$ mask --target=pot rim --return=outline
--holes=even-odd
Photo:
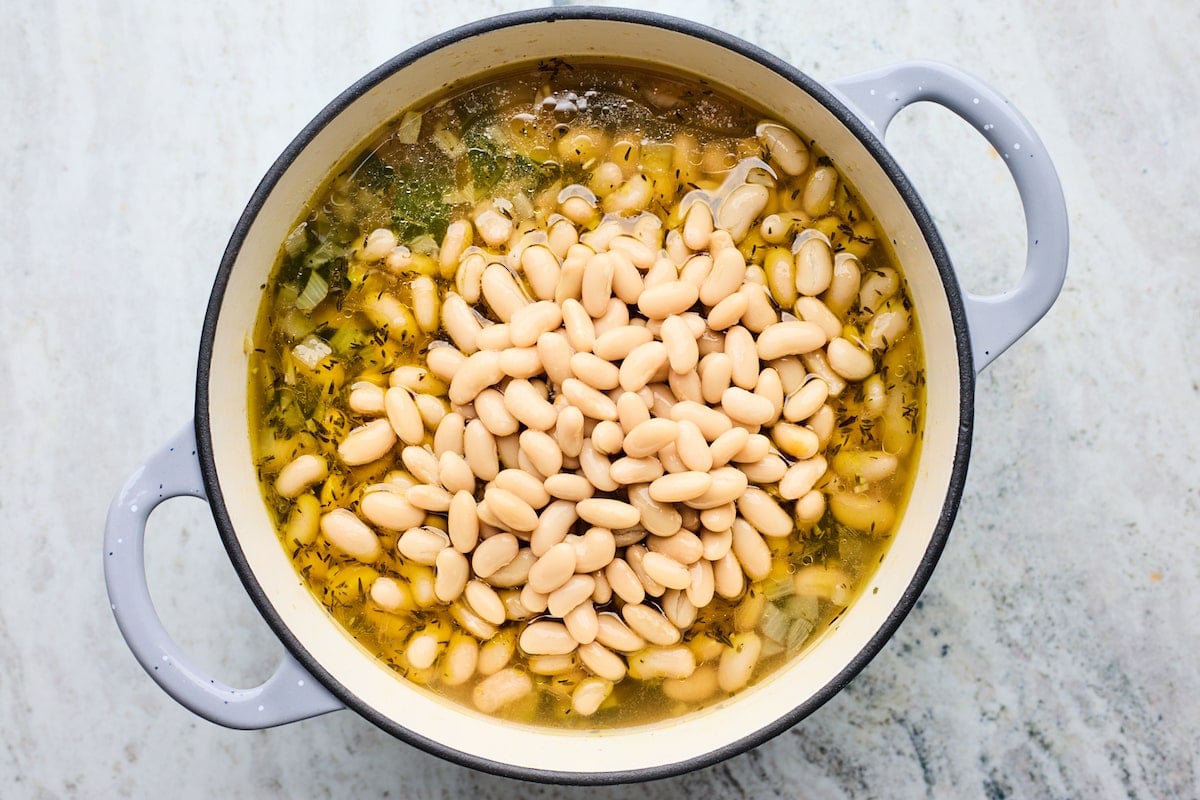
[[[457,764],[504,777],[558,784],[601,785],[662,779],[707,767],[763,744],[803,720],[841,691],[880,651],[914,607],[944,549],[960,503],[967,472],[972,440],[975,378],[966,313],[955,273],[932,219],[912,184],[876,134],[841,100],[825,86],[782,59],[734,35],[686,19],[653,12],[623,8],[574,6],[531,9],[485,18],[442,32],[400,53],[364,75],[325,106],[287,146],[261,179],[236,224],[218,267],[201,331],[195,409],[197,456],[218,532],[237,574],[264,620],[292,655],[340,701],[379,728],[409,744]],[[379,713],[332,677],[283,622],[255,576],[237,540],[218,480],[210,423],[209,385],[214,338],[229,278],[246,237],[263,206],[284,173],[324,127],[372,88],[408,65],[460,41],[509,27],[566,20],[614,22],[662,28],[706,41],[755,61],[805,91],[857,138],[891,180],[923,236],[944,287],[955,334],[959,374],[960,409],[954,456],[946,495],[929,543],[901,598],[868,641],[834,678],[811,694],[807,700],[748,736],[690,759],[651,767],[594,773],[528,768],[484,758],[423,736]]]

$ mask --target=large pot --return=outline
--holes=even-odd
[[[1042,143],[1019,114],[991,89],[957,70],[931,63],[908,63],[824,86],[764,51],[719,31],[655,14],[614,9],[548,8],[486,20],[446,33],[401,54],[342,93],[305,128],[270,169],[243,212],[218,270],[203,329],[194,420],[134,474],[113,502],[106,530],[105,571],[115,619],[138,660],[163,690],[202,717],[233,728],[264,728],[348,707],[388,732],[433,753],[475,768],[533,780],[602,783],[658,778],[702,767],[760,744],[803,719],[840,690],[881,648],[914,604],[944,547],[962,493],[971,441],[975,375],[1043,316],[1061,289],[1067,261],[1067,220],[1061,187]],[[843,170],[887,231],[907,278],[923,332],[928,396],[925,437],[913,494],[890,548],[867,589],[814,648],[754,687],[713,708],[661,724],[587,734],[521,727],[446,704],[409,685],[368,655],[336,624],[297,578],[264,506],[251,455],[247,425],[247,365],[243,341],[253,325],[267,271],[298,212],[333,165],[402,109],[503,64],[571,56],[609,56],[653,62],[730,87],[815,139]],[[1026,269],[1016,287],[998,296],[978,297],[961,291],[929,214],[880,139],[898,110],[920,100],[938,103],[964,118],[1001,153],[1017,185],[1025,212],[1029,245]],[[151,605],[142,557],[146,518],[159,501],[182,494],[207,498],[230,559],[256,606],[287,649],[276,674],[260,687],[244,690],[224,686],[196,667],[170,640]]]

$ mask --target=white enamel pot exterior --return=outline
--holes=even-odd
[[[905,64],[826,87],[740,39],[677,19],[617,9],[549,8],[487,20],[432,39],[377,69],[337,98],[288,147],[258,187],[234,232],[216,277],[202,338],[194,425],[187,426],[129,480],[110,509],[105,544],[106,577],[117,623],[139,661],[169,694],[203,717],[234,728],[262,728],[349,707],[392,735],[456,762],[491,772],[546,782],[607,783],[659,778],[708,765],[762,743],[801,720],[841,689],[881,648],[917,600],[947,539],[966,476],[972,426],[974,375],[1043,316],[1061,289],[1067,258],[1067,223],[1062,191],[1043,146],[1024,120],[989,88],[959,71],[935,64]],[[506,723],[439,700],[398,678],[351,639],[300,582],[267,514],[254,469],[248,436],[246,336],[254,324],[261,292],[280,244],[329,170],[400,111],[500,66],[553,58],[638,60],[689,73],[730,88],[816,140],[842,170],[877,216],[895,250],[910,286],[924,341],[928,398],[924,441],[912,498],[888,552],[866,590],[808,653],[746,691],[710,709],[656,725],[596,732],[555,731]],[[961,293],[929,214],[880,141],[897,110],[924,99],[946,106],[978,129],[1007,160],[1025,208],[1030,250],[1024,275],[1011,291],[984,299]],[[248,593],[288,651],[274,677],[252,690],[227,687],[195,667],[164,630],[149,600],[142,554],[146,518],[157,503],[176,495],[207,497],[227,551]]]

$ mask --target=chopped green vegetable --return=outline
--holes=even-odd
[[[309,275],[307,283],[295,302],[295,307],[301,311],[310,312],[328,295],[329,285],[325,278],[318,272],[314,270]]]
[[[788,634],[794,620],[777,606],[769,603],[764,609],[760,624],[760,630],[764,636],[781,644],[787,642]]]
[[[411,166],[405,165],[399,172],[393,201],[392,216],[392,225],[401,241],[412,239],[423,234],[428,234],[440,241],[444,236],[450,220],[450,206],[444,200],[445,192],[452,187],[439,183],[436,170],[427,170],[418,175]]]

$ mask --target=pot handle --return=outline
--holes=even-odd
[[[294,722],[344,707],[286,651],[274,674],[257,688],[236,689],[209,677],[181,651],[164,627],[153,606],[148,587],[144,559],[144,543],[148,516],[163,500],[186,495],[207,500],[197,456],[194,424],[188,424],[131,476],[111,504],[106,521],[104,549],[105,580],[111,607],[119,628],[136,659],[156,683],[176,701],[203,718],[226,727],[241,729],[259,729]]]
[[[1000,294],[984,296],[962,291],[977,374],[1033,326],[1046,313],[1061,291],[1067,268],[1069,241],[1068,220],[1062,187],[1045,146],[1024,117],[993,89],[969,74],[939,62],[906,62],[831,83],[881,139],[898,111],[916,102],[929,101],[943,106],[969,123],[1001,154],[1019,192],[1026,223],[1028,244],[1025,270],[1014,287]]]

